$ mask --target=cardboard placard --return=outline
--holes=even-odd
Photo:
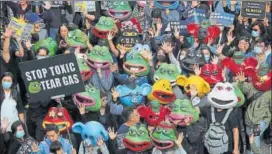
[[[28,24],[23,20],[18,19],[14,17],[12,17],[10,21],[9,26],[13,31],[12,36],[15,37],[20,37],[21,39],[21,41],[25,41],[31,37],[31,33],[33,28],[33,25],[32,24]]]
[[[77,1],[76,3],[75,1],[74,8],[74,12],[94,12],[96,11],[95,2],[96,1],[80,1],[82,2]]]
[[[187,28],[188,22],[185,20],[181,20],[183,21],[173,21],[169,22],[171,31],[174,32],[175,31],[175,27],[176,28],[179,30],[180,34],[186,34],[187,30]]]
[[[229,13],[221,12],[212,12],[210,16],[210,21],[212,25],[219,24],[217,25],[222,25],[226,27],[228,27],[232,26],[234,21],[235,15]]]
[[[189,24],[192,23],[200,24],[202,21],[206,20],[206,11],[204,9],[200,9],[197,8],[193,9],[192,9],[188,11],[188,15],[187,19],[186,19]]]
[[[252,18],[263,19],[265,18],[266,2],[257,2],[247,1],[243,1],[242,4],[241,11],[241,15],[244,17]]]
[[[85,91],[85,88],[81,77],[80,72],[76,58],[74,54],[68,54],[66,55],[60,55],[48,58],[37,60],[29,61],[22,63],[20,63],[19,67],[22,74],[22,77],[28,93],[30,97],[30,102],[36,102],[44,100],[48,100],[55,96],[64,95],[68,95]]]

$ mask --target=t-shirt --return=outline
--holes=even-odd
[[[7,131],[11,131],[11,126],[15,121],[19,120],[18,115],[18,111],[16,107],[17,105],[16,101],[11,97],[10,98],[10,94],[5,94],[5,98],[2,103],[1,106],[1,118],[6,118],[4,117],[8,118],[8,124]]]
[[[228,151],[230,151],[230,153],[233,149],[233,137],[232,130],[233,128],[237,128],[239,126],[239,122],[237,116],[237,109],[233,109],[233,110],[230,114],[225,124],[224,124],[226,132],[228,136],[229,140],[229,144]],[[205,118],[206,116],[208,126],[212,123],[211,110],[211,106],[203,106],[205,107],[200,107],[200,112]],[[216,108],[214,114],[215,114],[215,118],[216,122],[222,122],[223,119],[227,111],[227,109],[223,110],[220,112],[216,111],[218,110]]]

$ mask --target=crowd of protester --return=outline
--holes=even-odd
[[[0,153],[7,154],[23,153],[56,154],[99,154],[131,154],[135,153],[148,154],[185,154],[224,153],[229,154],[250,153],[261,154],[261,139],[270,146],[272,141],[271,122],[272,105],[271,100],[271,65],[272,27],[268,15],[263,19],[243,17],[240,12],[242,7],[240,1],[172,1],[168,2],[138,1],[120,2],[118,7],[122,9],[127,4],[130,9],[129,16],[125,19],[119,18],[118,9],[114,14],[109,13],[107,5],[115,2],[107,1],[96,1],[92,3],[96,11],[88,12],[75,12],[75,6],[74,1],[21,1],[2,1],[0,10],[1,30],[1,62],[0,110],[1,116]],[[92,68],[93,76],[83,83],[92,85],[99,90],[99,96],[102,102],[101,106],[98,111],[89,111],[84,104],[80,105],[74,102],[73,95],[58,99],[49,98],[45,101],[31,102],[19,67],[20,63],[28,61],[45,59],[50,57],[50,49],[46,45],[34,50],[33,45],[39,41],[47,39],[49,36],[57,43],[56,55],[72,53],[83,56],[89,54],[98,46],[106,46],[113,60],[110,67],[110,71],[113,75],[106,75],[113,78],[111,82],[109,78],[100,77],[105,75],[103,70]],[[173,66],[178,75],[174,76],[175,84],[170,84],[176,98],[167,103],[163,103],[159,101],[161,110],[164,106],[173,112],[178,100],[184,101],[188,99],[197,113],[198,119],[194,122],[187,118],[180,120],[174,120],[165,115],[159,124],[150,124],[143,116],[149,112],[141,112],[139,106],[152,106],[153,99],[143,92],[143,87],[147,84],[154,89],[157,82],[155,78],[156,74],[163,66],[167,72]],[[205,11],[207,21],[218,5],[222,5],[222,11],[235,15],[233,25],[229,27],[214,24],[219,31],[219,35],[205,39],[210,31],[202,23],[195,23],[202,28],[195,28],[196,33],[192,34],[188,28],[183,32],[177,28],[169,28],[171,21],[186,21],[189,11],[195,8],[201,9]],[[215,95],[216,87],[219,91],[228,83],[232,87],[228,91],[238,87],[244,99],[244,105],[223,107],[222,102],[215,105],[209,101],[209,95]],[[43,122],[51,107],[65,108],[76,125],[71,129],[63,134],[57,123],[43,126]],[[13,31],[9,26],[9,22],[12,17],[18,18],[34,25],[31,37],[23,42],[20,37],[13,37]],[[140,68],[125,68],[125,61],[130,58],[130,52],[139,44],[145,44],[148,48],[143,48],[139,53],[145,62],[138,59],[139,67],[146,62],[150,69],[147,75],[136,75]],[[119,41],[123,36],[121,23],[136,17],[140,21],[141,31],[132,25],[137,34],[132,40],[131,46]],[[227,141],[219,145],[215,151],[209,149],[209,134],[214,124],[215,120],[220,123],[227,136]],[[68,33],[77,29],[81,30],[88,37],[87,48],[72,47],[67,41]],[[119,86],[126,86],[131,89],[140,88],[138,92],[143,98],[138,104],[126,105],[121,100],[126,90],[118,91]],[[114,30],[105,35],[103,39],[97,37],[94,30],[103,16],[110,17],[114,20]],[[130,135],[134,137],[136,142],[147,137],[150,144],[149,148],[139,151],[124,144],[120,134]],[[222,74],[222,80],[218,80],[217,83],[210,83],[202,76],[204,67],[210,65],[216,65]],[[89,144],[85,141],[88,137],[84,136],[85,127],[95,132],[91,127],[101,129],[97,123],[87,125],[91,121],[95,121],[102,125],[108,136],[88,139],[96,143]],[[271,2],[267,2],[265,13],[271,15]],[[195,61],[192,66],[184,66],[184,61]],[[164,144],[168,144],[172,138],[174,145],[164,149]],[[220,99],[228,100],[232,96],[220,95]],[[23,148],[29,140],[34,142],[24,150]],[[160,135],[157,139],[153,138],[160,131],[167,136]],[[142,6],[141,14],[133,14]],[[132,135],[134,126],[136,127],[136,137]],[[141,127],[148,132],[144,135],[144,130],[140,134]],[[175,8],[167,7],[175,4],[179,5]],[[198,78],[185,85],[193,77]],[[232,71],[239,67],[244,67],[238,71]],[[173,129],[174,138],[169,135]],[[245,71],[250,67],[252,72]],[[209,87],[207,91],[202,93],[205,88]],[[203,82],[209,84],[199,86]],[[184,125],[178,124],[182,121]]]

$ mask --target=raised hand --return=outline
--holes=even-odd
[[[175,141],[175,142],[180,149],[182,147],[182,143],[184,138],[184,135],[182,131],[181,133],[179,133],[178,137]]]
[[[200,69],[199,65],[195,65],[193,69],[195,74],[195,75],[199,76],[201,73],[201,67]]]
[[[32,46],[30,39],[29,41],[28,39],[25,43],[27,49],[30,50]]]
[[[47,10],[49,10],[51,7],[51,3],[48,1],[44,1],[44,3],[43,7]]]
[[[114,37],[114,33],[113,32],[109,32],[107,36],[108,41],[111,41]]]
[[[239,82],[244,82],[246,79],[244,72],[240,72],[236,74],[236,77]]]
[[[104,142],[102,137],[101,135],[98,139],[97,144],[100,148],[102,146]]]
[[[117,99],[120,95],[120,93],[116,91],[115,87],[114,86],[111,90],[111,95],[112,93],[113,100],[117,100]]]
[[[216,56],[213,56],[212,59],[211,63],[215,65],[218,64],[219,60],[220,59]]]
[[[32,148],[32,152],[38,152],[39,150],[38,144],[34,143],[33,142]]]
[[[192,84],[191,86],[190,84],[190,90],[191,98],[196,97],[198,95],[198,91],[196,85]]]
[[[83,115],[86,113],[86,108],[84,104],[79,104],[78,107],[80,114]]]
[[[233,32],[228,32],[227,35],[227,39],[230,44],[235,38],[233,35]]]
[[[216,51],[218,55],[221,55],[223,51],[223,49],[225,45],[223,43],[221,46],[221,44],[217,46],[217,50]]]
[[[112,127],[113,128],[109,127],[108,130],[109,136],[111,140],[114,140],[116,138],[117,134],[117,132],[114,132],[114,128]]]

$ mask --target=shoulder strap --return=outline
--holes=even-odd
[[[229,108],[223,119],[221,123],[224,124],[225,124],[225,123],[227,120],[229,116],[233,109],[234,108],[230,108],[230,110]]]
[[[212,123],[216,122],[214,112],[214,108],[215,107],[211,106],[211,113]]]

